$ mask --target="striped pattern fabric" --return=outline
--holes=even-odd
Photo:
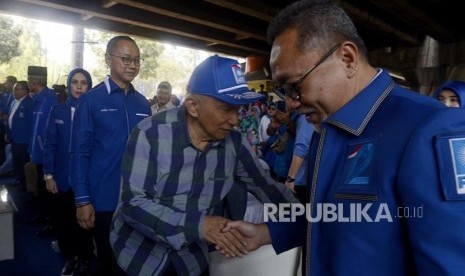
[[[203,223],[206,215],[211,214],[214,207],[219,205],[233,185],[242,185],[263,202],[297,202],[293,195],[281,184],[277,184],[268,175],[246,141],[242,139],[240,134],[234,131],[223,140],[210,143],[209,147],[202,152],[193,147],[187,131],[186,110],[182,107],[163,112],[142,121],[130,136],[122,163],[122,186],[119,204],[114,217],[110,240],[120,266],[131,275],[158,275],[172,262],[180,275],[198,275],[208,267],[208,245],[203,239]]]

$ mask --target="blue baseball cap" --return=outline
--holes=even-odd
[[[254,91],[250,91],[247,85],[245,76],[241,66],[237,60],[214,55],[205,60],[195,68],[188,83],[187,88],[189,93],[210,96],[232,105],[243,105],[265,99],[265,96]]]

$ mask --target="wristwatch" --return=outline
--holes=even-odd
[[[287,176],[286,181],[286,182],[290,183],[295,182],[295,178],[293,178],[289,176]]]
[[[53,179],[53,175],[51,174],[48,174],[44,175],[44,180],[46,181],[52,179]]]

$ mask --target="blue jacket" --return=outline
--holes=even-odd
[[[19,105],[15,113],[12,118],[12,126],[8,126],[8,135],[11,142],[15,143],[28,144],[31,138],[33,125],[33,100],[30,96],[26,95]]]
[[[309,171],[310,201],[313,207],[312,217],[316,220],[307,227],[294,228],[292,223],[268,223],[274,248],[280,252],[300,243],[305,237],[307,250],[305,265],[312,275],[463,275],[465,268],[464,254],[465,242],[465,192],[463,152],[465,145],[465,112],[461,109],[447,108],[436,100],[404,89],[394,83],[385,70],[353,99],[322,123],[321,135],[312,140],[310,160],[316,165]],[[330,222],[317,218],[318,210],[324,204],[334,204],[339,222]],[[354,214],[349,222],[340,222],[349,219]]]
[[[57,104],[58,102],[56,94],[54,90],[47,87],[44,87],[42,91],[38,94],[33,97],[34,104],[33,111],[33,131],[30,142],[29,147],[29,152],[31,156],[31,162],[37,164],[43,164],[43,154],[45,134],[45,130],[49,114],[53,106]]]
[[[72,113],[71,109],[76,107],[77,100],[72,97],[68,97],[68,99],[63,103],[53,107],[50,114],[45,134],[44,153],[43,166],[44,174],[52,174],[59,190],[65,192],[69,190],[69,156],[72,121],[71,117]]]
[[[8,114],[11,104],[14,100],[15,98],[12,91],[5,91],[1,94],[0,99],[0,112],[2,112],[4,114]]]
[[[77,107],[78,100],[69,95],[67,99],[64,103],[57,105],[53,107],[48,120],[46,131],[44,150],[44,162],[43,164],[44,174],[52,174],[59,190],[63,192],[68,191],[70,187],[69,182],[69,173],[70,145],[73,110]],[[92,80],[90,74],[85,70],[81,68],[76,68],[69,72],[67,80],[67,87],[70,87],[73,76],[77,73],[81,73],[86,77],[87,81],[88,87],[92,87]],[[68,93],[72,94],[69,90]]]
[[[132,87],[127,94],[108,77],[104,81],[80,97],[78,106],[75,112],[71,142],[71,159],[70,183],[74,191],[76,204],[91,202],[96,211],[114,211],[117,205],[119,194],[121,174],[121,162],[126,143],[130,133],[137,123],[151,114],[150,106],[146,98]]]

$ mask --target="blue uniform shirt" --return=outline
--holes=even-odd
[[[69,190],[69,159],[70,155],[69,152],[72,122],[72,108],[75,108],[77,100],[70,96],[69,96],[66,102],[53,107],[49,117],[45,135],[44,156],[44,162],[43,164],[44,174],[52,174],[59,190],[65,192]]]
[[[465,145],[465,112],[461,109],[447,108],[436,100],[407,90],[395,84],[386,71],[382,71],[374,80],[353,99],[321,124],[321,134],[312,143],[317,149],[309,159],[316,161],[309,173],[310,200],[314,221],[305,227],[295,228],[290,224],[268,223],[274,248],[280,252],[299,244],[305,237],[307,250],[305,265],[309,275],[462,275],[465,270],[464,252],[465,244],[465,191],[463,154]],[[335,206],[336,221],[330,222],[330,217],[324,214],[318,220],[318,213],[322,214],[325,204]],[[291,231],[292,235],[286,234],[281,230]]]
[[[121,178],[121,161],[126,143],[130,132],[139,121],[151,115],[150,107],[146,98],[131,86],[127,93],[108,77],[104,81],[80,97],[78,106],[75,111],[71,140],[71,159],[70,183],[74,191],[76,204],[91,202],[96,211],[115,211],[118,200]]]
[[[33,113],[33,132],[30,143],[29,148],[29,152],[32,158],[31,159],[32,163],[39,164],[43,164],[43,154],[45,134],[45,130],[49,114],[53,106],[57,104],[58,102],[56,94],[54,90],[47,87],[44,87],[42,91],[38,94],[33,97],[34,102]]]
[[[0,97],[0,111],[4,114],[8,114],[12,102],[13,102],[15,98],[12,91],[4,91],[4,92]]]
[[[11,123],[8,127],[8,135],[10,140],[14,143],[28,144],[31,138],[33,127],[33,99],[27,94],[21,101],[12,118]]]
[[[307,186],[307,179],[306,175],[308,158],[307,158],[309,151],[310,144],[314,130],[313,123],[308,122],[305,115],[300,115],[297,121],[297,126],[295,142],[294,147],[294,155],[298,156],[304,160],[295,177],[295,185],[303,186]]]

